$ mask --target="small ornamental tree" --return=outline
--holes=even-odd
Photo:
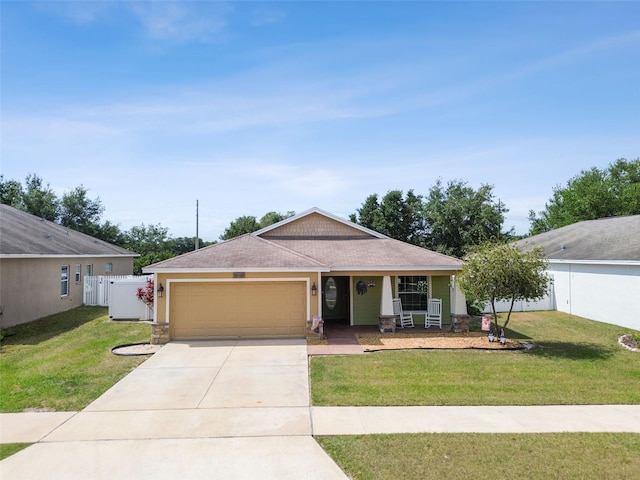
[[[540,299],[546,294],[549,279],[546,274],[547,261],[541,248],[537,248],[526,251],[521,251],[514,246],[507,244],[486,243],[472,249],[465,257],[465,264],[461,273],[458,278],[459,284],[468,300],[482,302],[490,302],[495,332],[507,327],[515,301],[524,300],[528,301]],[[498,300],[510,301],[510,308],[506,319],[503,325],[499,326],[495,305]]]
[[[138,287],[136,294],[137,298],[144,303],[151,309],[153,309],[154,303],[154,279],[148,279],[145,287]]]

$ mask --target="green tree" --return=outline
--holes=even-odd
[[[48,184],[45,187],[41,178],[35,174],[30,174],[26,177],[24,193],[22,197],[22,204],[25,211],[32,214],[50,221],[57,222],[59,215],[59,200]]]
[[[569,180],[565,187],[557,186],[553,189],[553,195],[545,205],[545,210],[537,214],[533,211],[528,212],[531,225],[529,233],[533,235],[544,232],[581,221],[613,216],[633,215],[640,214],[640,158],[631,161],[621,158],[610,164],[607,168],[602,170],[594,167],[588,170],[583,170],[577,175]]]
[[[133,227],[123,234],[124,240],[124,247],[141,255],[134,259],[134,274],[138,275],[142,273],[142,268],[151,264],[165,260],[174,256],[172,249],[171,240],[168,229],[159,225],[149,225],[147,226],[143,225]]]
[[[424,223],[422,217],[422,198],[414,194],[413,190],[408,190],[406,198],[401,190],[392,190],[387,193],[379,203],[377,194],[373,194],[368,197],[356,214],[350,214],[350,220],[361,225],[395,239],[414,244],[421,244],[423,239]]]
[[[3,175],[0,175],[0,203],[8,205],[19,209],[23,209],[23,191],[21,183],[15,180],[5,180]]]
[[[529,301],[542,298],[546,293],[549,280],[546,274],[547,262],[542,249],[538,248],[522,251],[511,244],[503,244],[488,242],[482,245],[473,247],[464,259],[465,263],[462,271],[457,277],[461,289],[469,302],[490,302],[496,335],[501,328],[507,328],[515,301],[524,300]],[[499,325],[495,305],[498,300],[510,301],[510,308],[506,319],[503,325]]]
[[[114,224],[107,220],[101,224],[94,224],[89,227],[85,233],[109,243],[123,247],[125,247],[125,238],[124,234],[120,229],[119,225]]]
[[[195,250],[195,237],[178,237],[173,239],[169,242],[173,255],[181,255]],[[199,247],[202,248],[213,244],[216,242],[205,242],[199,237]]]
[[[63,194],[60,204],[60,213],[59,224],[80,232],[95,235],[99,225],[101,216],[104,210],[99,198],[93,200],[88,198],[86,189],[81,185],[68,192]]]
[[[374,230],[382,223],[380,208],[380,205],[377,194],[371,194],[366,199],[361,208],[357,209],[357,213],[351,214],[349,218],[353,223],[357,223],[367,228]]]
[[[257,220],[255,216],[241,216],[232,221],[230,225],[223,233],[220,237],[221,240],[227,240],[249,233],[251,233],[260,229],[260,225]]]
[[[254,232],[295,215],[295,212],[289,211],[285,214],[284,214],[273,211],[267,213],[258,221],[255,216],[243,216],[236,218],[224,232],[220,237],[221,240],[228,240],[245,234]]]
[[[476,191],[461,180],[449,181],[445,189],[440,179],[431,188],[424,204],[424,219],[426,227],[426,232],[423,245],[427,248],[446,254],[461,258],[470,247],[491,240],[497,241],[508,238],[512,230],[503,234],[504,215],[508,210],[501,202],[495,200],[492,186],[483,184]]]
[[[264,228],[271,225],[279,222],[295,215],[295,212],[289,211],[284,214],[275,211],[271,211],[262,216],[259,222],[260,228]]]

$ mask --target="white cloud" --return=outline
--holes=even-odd
[[[34,4],[36,10],[56,15],[77,24],[88,24],[93,23],[105,17],[113,8],[117,6],[117,2],[96,0],[94,1],[39,1]]]
[[[215,39],[218,34],[224,30],[227,24],[226,16],[230,9],[226,3],[220,2],[197,2],[193,3],[175,2],[160,2],[150,1],[148,2],[129,2],[125,5],[138,19],[150,38],[155,39],[182,42],[197,41],[206,42]]]
[[[120,16],[132,16],[138,21],[146,36],[154,40],[162,40],[181,43],[190,42],[207,42],[217,40],[227,26],[227,18],[232,9],[228,2],[192,2],[170,1],[96,1],[56,1],[36,2],[36,8],[40,11],[55,15],[79,25],[86,25],[101,22],[118,22],[122,20]]]

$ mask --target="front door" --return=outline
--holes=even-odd
[[[349,277],[345,276],[331,277],[323,277],[322,288],[322,317],[326,322],[335,324],[340,323],[349,325]]]

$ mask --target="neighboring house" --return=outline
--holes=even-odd
[[[518,241],[516,245],[521,248],[542,247],[549,260],[549,273],[553,279],[552,287],[554,304],[552,308],[586,318],[640,330],[640,214],[635,216],[615,217],[580,222]]]
[[[133,271],[133,259],[137,254],[6,205],[0,205],[0,327],[6,327],[23,323],[82,305],[83,301],[83,276],[88,275],[130,275]]]
[[[253,233],[248,234],[146,267],[142,271],[155,274],[156,289],[162,287],[162,296],[156,295],[154,313],[156,322],[168,322],[170,339],[186,339],[256,337],[302,337],[306,335],[307,322],[319,315],[325,322],[349,325],[377,325],[381,314],[393,314],[391,300],[393,296],[400,296],[405,310],[416,311],[425,310],[428,297],[443,298],[443,318],[448,324],[452,305],[464,305],[464,298],[456,298],[456,290],[452,285],[452,276],[463,267],[460,260],[393,239],[318,209],[314,208]],[[416,314],[416,328],[424,327],[421,317]],[[418,291],[418,281],[425,291]]]

